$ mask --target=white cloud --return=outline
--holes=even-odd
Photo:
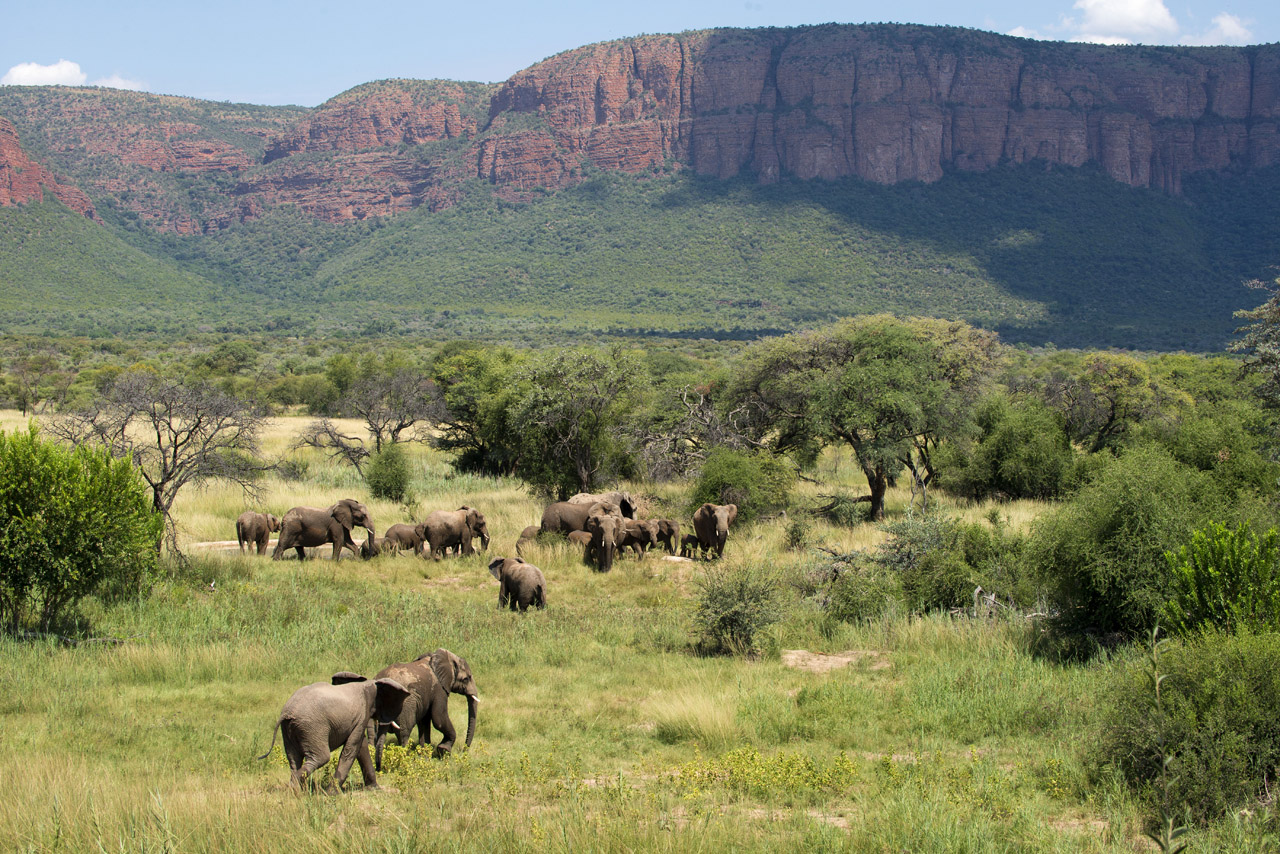
[[[146,84],[124,78],[117,74],[93,81],[90,85],[99,87],[140,91],[144,90]]]
[[[1195,46],[1224,45],[1243,45],[1251,43],[1254,37],[1241,18],[1228,13],[1221,13],[1213,18],[1213,28],[1202,34],[1183,37],[1180,43],[1184,45]]]
[[[1080,33],[1076,39],[1112,44],[1140,41],[1155,43],[1176,35],[1179,29],[1178,24],[1162,0],[1077,0],[1073,7],[1083,13],[1083,20],[1080,25]]]
[[[1017,26],[1005,34],[1016,37],[1038,39],[1043,38],[1039,32],[1023,26]]]
[[[52,65],[41,65],[33,62],[19,64],[10,68],[0,80],[0,85],[83,85],[87,79],[78,64],[64,59]]]

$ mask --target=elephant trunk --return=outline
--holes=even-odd
[[[478,715],[478,694],[467,694],[468,710],[468,724],[465,744],[468,749],[471,745],[474,736]]]
[[[611,570],[616,546],[613,542],[606,541],[601,544],[599,551],[599,569],[606,572]]]

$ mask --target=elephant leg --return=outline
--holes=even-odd
[[[375,739],[375,769],[378,773],[382,771],[382,758],[386,736],[386,732],[379,732]]]
[[[447,702],[435,702],[432,707],[432,724],[442,735],[442,740],[433,748],[433,757],[439,759],[450,752],[456,741],[456,731],[448,715],[447,708]]]
[[[505,587],[500,589],[498,604],[500,609],[506,608],[509,603],[509,594]]]
[[[269,542],[269,532],[260,539],[257,545],[257,553],[259,556],[267,554],[266,553]]]
[[[340,790],[343,786],[353,764],[358,758],[366,786],[376,786],[376,776],[364,737],[365,733],[364,727],[358,727],[348,738],[340,754],[334,779]]]
[[[300,545],[295,547],[299,561],[306,561],[306,555],[305,548]]]

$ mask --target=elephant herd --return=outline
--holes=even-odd
[[[450,753],[458,737],[446,711],[450,692],[468,697],[467,748],[471,745],[477,721],[478,693],[468,662],[443,648],[407,662],[390,664],[372,678],[345,671],[296,690],[285,703],[273,732],[269,755],[279,733],[291,771],[291,784],[300,789],[312,773],[328,763],[332,750],[341,748],[334,782],[341,788],[357,760],[367,787],[376,788],[386,739],[392,733],[403,747],[416,727],[419,747],[429,743],[432,726],[442,735],[432,752],[438,759]],[[546,580],[540,569],[524,560],[520,549],[541,533],[560,534],[583,547],[585,560],[601,572],[610,570],[615,556],[630,549],[642,560],[650,546],[685,555],[722,556],[729,528],[737,518],[737,505],[702,504],[693,515],[693,533],[682,536],[680,522],[669,519],[637,520],[638,505],[627,492],[580,494],[545,508],[539,525],[526,527],[516,545],[517,557],[494,557],[488,569],[499,583],[499,607],[522,611],[546,606]],[[346,498],[327,508],[294,507],[283,516],[245,512],[236,522],[241,551],[248,545],[265,555],[270,533],[280,532],[273,559],[279,559],[291,548],[304,560],[305,548],[333,544],[333,558],[338,560],[344,548],[365,557],[411,549],[421,557],[428,551],[436,561],[449,549],[473,555],[472,539],[479,536],[483,550],[491,541],[484,515],[470,507],[432,513],[422,523],[393,525],[379,538],[365,505]],[[358,549],[350,534],[354,525],[366,528],[369,540]],[[372,740],[376,752],[371,758],[368,742]]]
[[[376,771],[381,771],[383,750],[387,736],[394,733],[401,747],[409,742],[413,729],[418,728],[418,748],[429,743],[432,726],[442,735],[432,752],[438,758],[451,753],[457,735],[448,715],[448,695],[453,692],[468,697],[468,724],[465,745],[470,748],[476,728],[479,696],[468,662],[446,649],[438,649],[409,662],[390,664],[371,679],[349,671],[334,674],[329,682],[317,682],[298,689],[286,701],[272,735],[271,747],[259,759],[268,757],[279,733],[291,771],[290,783],[299,790],[315,770],[328,764],[332,750],[342,748],[333,780],[340,789],[354,764],[358,760],[366,787],[377,788]],[[368,746],[370,735],[375,746],[376,760],[371,759]]]

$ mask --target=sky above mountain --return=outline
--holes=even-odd
[[[8,4],[0,31],[0,85],[95,85],[234,102],[313,106],[358,84],[387,77],[498,81],[551,55],[587,44],[638,35],[718,27],[798,26],[807,24],[888,22],[951,25],[1048,40],[1177,45],[1250,44],[1280,41],[1280,3],[1267,0],[994,0],[981,4],[959,4],[935,0],[857,2],[821,0],[653,0],[635,5],[572,1],[548,5],[497,0],[470,4],[391,0],[369,5],[325,0],[227,1],[217,4],[49,0]]]

